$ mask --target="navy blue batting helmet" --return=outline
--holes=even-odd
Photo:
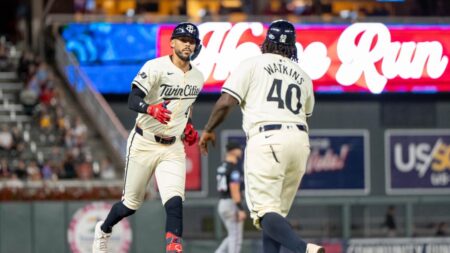
[[[267,32],[267,34],[266,39],[276,44],[295,45],[296,39],[296,35],[295,28],[290,22],[283,20],[276,20],[271,23]]]
[[[178,24],[173,31],[171,37],[171,39],[173,39],[181,37],[189,37],[195,39],[196,43],[196,46],[194,52],[190,57],[191,60],[194,60],[198,55],[199,54],[202,47],[200,38],[199,37],[199,31],[197,26],[191,23],[187,22],[183,22],[179,24]]]
[[[199,31],[196,25],[193,24],[188,22],[184,22],[179,24],[178,24],[173,31],[171,37],[171,39],[182,37],[190,37],[195,39],[198,46],[199,43],[200,45]]]

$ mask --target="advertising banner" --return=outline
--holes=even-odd
[[[198,145],[193,145],[191,146],[185,145],[185,150],[187,159],[186,160],[186,191],[202,191],[202,159],[200,151]]]
[[[113,206],[109,203],[103,202],[92,202],[77,210],[71,219],[67,231],[67,237],[70,251],[74,253],[88,253],[92,252],[92,243],[94,239],[94,231],[96,223],[101,220],[104,220]],[[125,253],[129,252],[132,244],[132,231],[129,219],[125,218],[114,227],[114,232],[109,240],[109,248],[111,253]]]
[[[450,193],[450,130],[437,130],[431,129],[429,130],[387,130],[385,134],[386,190],[388,194],[446,194]]]
[[[429,92],[450,91],[450,72],[446,70],[448,66],[448,57],[450,53],[450,26],[410,25],[391,25],[387,26],[381,23],[357,23],[349,25],[296,25],[297,39],[296,45],[298,53],[299,64],[313,80],[315,91],[324,93],[361,92],[377,94],[383,92]],[[200,69],[207,79],[205,91],[218,89],[234,68],[243,60],[261,54],[260,47],[264,40],[268,24],[257,22],[243,22],[234,24],[227,22],[209,22],[198,25],[204,46],[200,55],[194,62]],[[161,25],[159,33],[158,55],[166,55],[172,51],[168,42],[174,26]]]
[[[450,92],[450,71],[448,71],[448,58],[450,54],[450,25],[403,24],[361,23],[348,24],[295,24],[297,36],[297,48],[299,64],[313,80],[315,92],[322,93],[406,93],[410,92],[427,93]],[[99,88],[99,92],[125,93],[129,92],[131,81],[145,61],[160,56],[173,53],[169,41],[175,24],[94,24],[70,24],[63,31],[62,35],[66,42],[67,49],[77,56],[88,75]],[[261,54],[260,47],[263,42],[269,24],[258,22],[242,22],[238,23],[220,22],[206,22],[198,24],[203,47],[201,53],[193,62],[204,74],[206,81],[203,92],[219,92],[224,81],[238,64],[243,60]],[[104,66],[105,71],[99,71],[97,66]],[[278,67],[273,65],[275,72]],[[130,66],[122,68],[125,64]]]
[[[328,130],[313,130],[310,134],[310,141],[311,151],[305,174],[300,185],[300,195],[361,195],[368,194],[370,190],[369,179],[370,174],[369,141],[369,135],[367,130],[341,130],[332,129]],[[231,141],[241,143],[244,147],[246,143],[246,138],[244,132],[237,130],[222,131],[221,143],[222,145],[222,154],[225,155],[225,147],[226,143]]]
[[[413,253],[443,253],[450,252],[450,240],[447,238],[400,238],[396,239],[388,238],[384,238],[380,239],[354,239],[348,240],[347,248],[345,252],[348,253],[381,252],[390,252]]]

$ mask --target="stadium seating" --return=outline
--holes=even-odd
[[[69,92],[65,90],[51,68],[47,64],[26,51],[17,63],[12,61],[10,69],[4,69],[0,74],[0,158],[0,200],[86,199],[118,198],[121,193],[121,184],[106,185],[94,180],[103,177],[103,170],[114,170],[109,172],[108,179],[115,179],[115,166],[109,160],[103,148],[103,144],[95,130],[91,128]],[[12,68],[17,64],[17,72]]]

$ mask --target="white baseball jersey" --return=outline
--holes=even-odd
[[[167,107],[172,112],[170,120],[167,125],[162,124],[148,114],[143,113],[139,113],[136,120],[136,124],[145,131],[148,131],[156,135],[165,136],[179,136],[182,134],[190,114],[190,108],[202,88],[204,81],[203,74],[195,67],[191,65],[192,69],[185,73],[181,69],[174,65],[169,56],[164,56],[146,62],[132,82],[132,84],[140,88],[146,94],[144,101],[149,104],[155,104],[163,102],[165,100],[171,100]]]
[[[125,185],[122,198],[125,206],[136,211],[142,205],[146,191],[146,187],[151,177],[155,175],[163,204],[171,198],[178,195],[184,199],[186,168],[186,156],[183,143],[180,138],[186,125],[190,113],[190,109],[203,85],[203,76],[199,70],[192,66],[192,69],[185,73],[173,64],[169,56],[164,56],[146,62],[132,82],[136,86],[146,94],[144,101],[149,104],[161,103],[165,100],[171,100],[167,107],[172,112],[170,120],[167,125],[162,124],[151,116],[143,113],[139,113],[135,123],[143,130],[143,134],[138,133],[135,129],[132,130],[128,139],[125,173]],[[158,143],[154,137],[149,137],[146,132],[160,136],[173,136],[177,137],[175,142],[169,145]]]
[[[309,76],[300,68],[298,64],[285,57],[275,54],[266,53],[243,61],[231,74],[223,86],[222,91],[231,95],[239,101],[243,114],[243,130],[248,133],[249,129],[260,123],[294,123],[307,125],[306,118],[312,115],[314,104],[314,98],[312,82]]]

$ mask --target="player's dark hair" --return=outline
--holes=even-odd
[[[266,39],[261,46],[261,49],[262,53],[269,53],[278,54],[288,58],[295,62],[298,62],[297,54],[297,50],[295,44],[293,45],[288,45],[279,43],[275,43],[271,41]]]
[[[226,147],[226,151],[228,152],[235,149],[240,149],[242,148],[240,144],[235,142],[231,142],[227,143]]]

